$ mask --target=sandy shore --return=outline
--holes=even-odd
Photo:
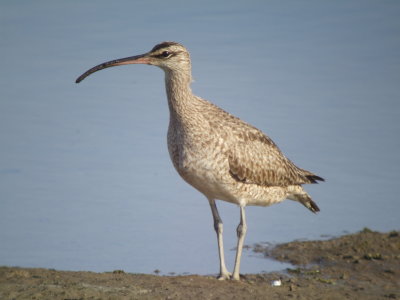
[[[0,299],[400,299],[400,233],[396,231],[385,233],[372,232],[369,228],[357,233],[323,241],[292,242],[269,248],[258,245],[254,246],[254,251],[263,253],[278,260],[290,262],[296,266],[281,273],[243,274],[241,282],[219,281],[212,277],[191,275],[185,276],[163,276],[126,273],[122,271],[104,273],[55,271],[47,269],[35,269],[12,267],[0,267]],[[280,278],[281,286],[272,286],[272,282]]]

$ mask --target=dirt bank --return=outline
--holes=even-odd
[[[191,275],[187,276],[163,276],[136,274],[129,274],[122,271],[116,271],[108,273],[78,272],[71,272],[42,269],[34,269],[10,267],[0,267],[0,299],[400,299],[400,235],[398,231],[387,233],[380,233],[365,229],[361,232],[325,241],[293,242],[279,245],[273,248],[256,245],[253,250],[279,260],[290,262],[297,266],[280,273],[254,274],[245,274],[241,282],[219,281],[212,277]],[[271,282],[280,278],[281,286],[272,286]]]

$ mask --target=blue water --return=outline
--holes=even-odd
[[[212,274],[218,271],[217,246],[207,199],[179,178],[170,162],[166,145],[168,114],[162,71],[153,67],[138,65],[108,69],[93,75],[77,86],[73,81],[88,68],[104,61],[146,52],[159,42],[170,39],[180,42],[190,50],[193,62],[193,91],[265,131],[296,164],[326,178],[326,183],[306,187],[322,210],[317,216],[290,200],[268,208],[247,207],[248,231],[246,243],[290,241],[296,239],[318,239],[325,235],[335,236],[369,227],[375,230],[386,231],[400,228],[399,208],[397,196],[400,140],[400,3],[396,1],[257,1],[232,3],[211,1],[189,2],[172,1],[64,1],[0,2],[0,51],[2,62],[0,77],[0,264],[73,270],[109,271],[119,269],[129,272],[152,273],[156,268],[163,272]],[[228,266],[232,269],[239,211],[236,206],[222,202],[218,204],[224,224]],[[242,273],[278,270],[284,267],[246,251],[242,263]]]

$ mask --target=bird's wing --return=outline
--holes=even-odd
[[[302,169],[296,166],[288,159],[283,154],[273,141],[261,131],[236,117],[219,108],[213,104],[200,98],[198,99],[207,104],[205,109],[201,112],[204,118],[209,124],[211,134],[219,135],[225,142],[226,148],[224,152],[227,156],[229,164],[229,174],[236,180],[244,183],[255,184],[265,186],[279,186],[296,185],[308,183],[317,183],[317,181],[324,181],[324,179],[308,171]],[[203,114],[205,110],[208,114]]]
[[[290,160],[286,158],[272,140],[257,129],[249,125],[243,128],[233,131],[234,136],[234,143],[227,152],[228,156],[229,168],[230,175],[236,180],[244,183],[255,184],[265,186],[279,186],[296,185],[308,183],[316,183],[316,180],[324,180],[310,172],[299,168],[293,164]]]

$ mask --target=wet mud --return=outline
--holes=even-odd
[[[180,276],[165,276],[127,273],[121,270],[103,273],[59,271],[55,270],[11,267],[0,267],[0,299],[148,299],[400,299],[400,232],[380,233],[365,229],[358,233],[322,241],[297,241],[273,246],[253,245],[253,251],[277,260],[292,263],[293,267],[281,272],[254,274],[243,274],[240,282],[228,281],[219,281],[211,276],[186,275]]]

